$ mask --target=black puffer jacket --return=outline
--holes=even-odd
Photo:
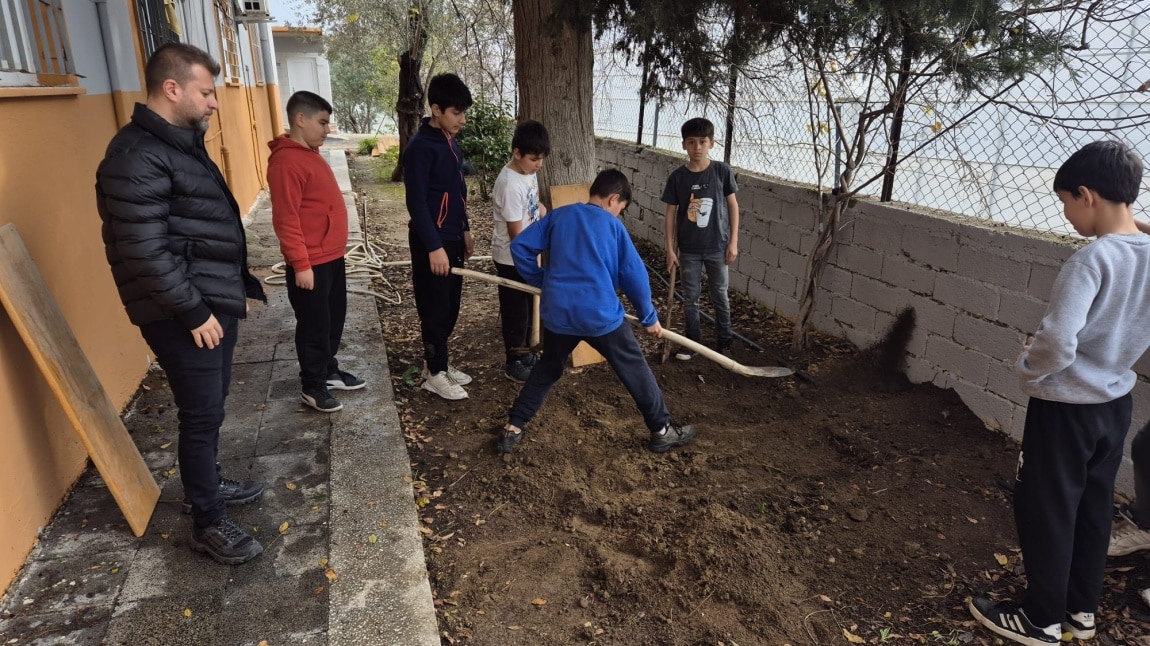
[[[190,331],[206,322],[213,312],[243,318],[246,314],[246,298],[265,299],[261,284],[248,272],[246,240],[237,204],[216,164],[207,155],[202,131],[175,127],[143,104],[136,104],[132,119],[112,140],[97,171],[96,193],[106,254],[123,304],[132,323],[140,325],[177,317]]]

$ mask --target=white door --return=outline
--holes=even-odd
[[[308,91],[319,94],[319,83],[316,60],[312,58],[294,58],[287,61],[289,90],[288,97],[298,91]]]

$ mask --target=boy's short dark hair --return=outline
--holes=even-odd
[[[207,52],[189,44],[174,42],[165,44],[156,49],[147,62],[145,70],[145,83],[146,91],[149,96],[159,94],[165,80],[172,79],[182,87],[190,80],[192,74],[191,70],[194,65],[203,66],[214,77],[220,75],[221,67]]]
[[[457,75],[450,73],[445,73],[433,76],[428,85],[427,95],[429,104],[437,106],[444,112],[449,108],[455,108],[464,112],[472,106],[473,100],[469,89]]]
[[[1071,155],[1057,170],[1053,182],[1053,191],[1065,191],[1079,198],[1078,187],[1084,187],[1096,191],[1103,199],[1131,206],[1138,196],[1143,174],[1143,164],[1139,157],[1124,143],[1114,140],[1103,140],[1090,143]]]
[[[518,150],[521,155],[549,155],[551,149],[548,132],[541,122],[533,120],[526,120],[516,125],[511,144],[513,150]]]
[[[625,174],[618,169],[607,169],[598,173],[589,190],[589,194],[594,197],[607,198],[614,194],[619,195],[620,199],[630,204],[631,200],[631,186]]]
[[[330,115],[333,111],[331,104],[325,99],[317,94],[307,91],[296,91],[289,99],[286,106],[286,110],[289,122],[294,120],[294,114],[302,113],[307,117],[311,117],[320,112],[325,112]]]
[[[713,123],[707,119],[701,117],[697,117],[687,120],[681,127],[681,135],[684,140],[690,137],[705,137],[713,140],[715,131]]]

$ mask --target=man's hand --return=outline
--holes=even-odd
[[[659,321],[656,321],[653,325],[645,327],[646,333],[656,338],[662,338],[663,329]]]
[[[474,240],[470,231],[464,231],[464,237],[465,251],[464,260],[470,259],[474,253]]]
[[[666,265],[668,272],[674,267],[679,266],[679,260],[677,255],[672,248],[668,247],[666,251]]]
[[[198,348],[214,349],[221,342],[223,335],[223,329],[214,315],[210,315],[208,320],[204,324],[190,331]]]
[[[429,253],[431,272],[437,276],[447,276],[450,272],[450,262],[447,254],[443,247]]]
[[[301,271],[295,273],[295,283],[297,287],[306,290],[314,290],[314,272],[311,268],[307,270]]]
[[[725,257],[725,264],[730,265],[734,262],[738,255],[738,250],[737,241],[733,240],[727,246]]]

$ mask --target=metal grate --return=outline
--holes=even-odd
[[[174,23],[175,15],[169,13],[169,4],[163,0],[136,0],[139,34],[145,60],[149,59],[158,48],[166,43],[180,42],[180,34],[178,30],[178,25]]]
[[[64,76],[75,73],[61,0],[0,0],[0,71],[33,74]]]

